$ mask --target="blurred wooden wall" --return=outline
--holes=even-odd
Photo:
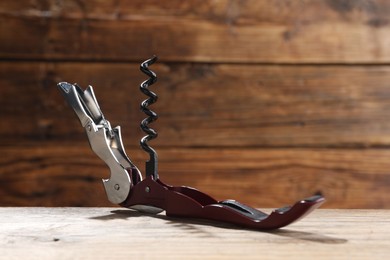
[[[157,53],[160,59],[153,67],[160,80],[152,87],[161,99],[152,107],[161,116],[153,126],[159,133],[159,138],[151,143],[160,155],[160,177],[169,184],[193,186],[220,199],[233,198],[258,207],[278,207],[320,191],[328,200],[324,207],[351,208],[390,208],[390,0],[306,0],[181,1],[138,0],[120,1],[98,0],[91,1],[77,0],[2,0],[0,8],[0,206],[109,206],[100,179],[108,177],[109,171],[89,148],[85,134],[72,110],[66,105],[55,84],[61,81],[76,82],[83,86],[93,85],[101,107],[113,125],[121,125],[128,154],[142,170],[147,156],[137,145],[143,134],[137,125],[144,116],[139,110],[139,103],[146,97],[139,93],[138,86],[146,77],[139,72],[139,63]]]

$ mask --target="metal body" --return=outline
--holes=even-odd
[[[128,196],[132,182],[129,172],[137,174],[141,180],[142,177],[137,168],[129,159],[125,152],[122,141],[120,127],[111,128],[110,123],[104,117],[101,111],[91,86],[84,91],[76,84],[73,85],[66,82],[60,82],[58,86],[61,92],[69,104],[74,110],[78,117],[87,134],[90,145],[92,149],[107,165],[110,169],[111,174],[109,179],[102,179],[109,201],[116,204],[122,203]]]
[[[124,149],[121,137],[120,127],[111,128],[110,123],[104,117],[99,107],[91,86],[84,91],[75,84],[71,84],[64,82],[58,84],[59,88],[67,101],[77,114],[82,125],[85,129],[92,149],[108,166],[111,172],[110,178],[102,180],[109,200],[124,207],[131,208],[141,211],[155,214],[165,210],[167,216],[200,218],[231,223],[245,227],[262,230],[276,229],[287,225],[303,217],[321,205],[326,200],[321,196],[317,195],[297,202],[291,207],[285,207],[274,210],[270,215],[233,200],[218,201],[208,195],[193,188],[183,186],[175,187],[164,184],[159,178],[157,167],[157,153],[147,143],[158,136],[148,125],[157,119],[157,114],[147,107],[157,101],[157,95],[149,90],[149,86],[155,83],[157,79],[155,74],[148,67],[158,59],[154,57],[142,63],[140,68],[142,72],[150,77],[140,85],[141,91],[149,97],[141,103],[141,109],[148,117],[141,122],[141,129],[147,134],[140,142],[142,149],[149,153],[151,159],[146,162],[146,177],[143,181],[140,172],[127,156]]]

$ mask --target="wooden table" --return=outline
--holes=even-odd
[[[130,210],[118,208],[0,208],[0,259],[152,259],[276,259],[280,258],[299,259],[389,259],[390,251],[390,210],[318,210],[304,219],[285,228],[271,232],[262,232],[242,229],[229,225],[197,220],[170,219],[163,214],[149,216]]]

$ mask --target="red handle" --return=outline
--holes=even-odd
[[[321,196],[314,196],[300,201],[296,203],[291,207],[287,207],[274,210],[271,214],[267,214],[258,210],[233,200],[223,201],[217,201],[208,195],[190,187],[174,187],[166,185],[158,179],[154,180],[150,177],[148,177],[137,184],[132,188],[128,197],[120,206],[129,207],[136,205],[146,205],[156,207],[165,210],[167,216],[178,217],[200,218],[231,223],[245,227],[262,230],[267,230],[280,228],[290,224],[305,216],[325,202],[325,199]]]

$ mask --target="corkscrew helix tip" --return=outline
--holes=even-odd
[[[140,141],[141,148],[149,154],[150,158],[146,163],[146,176],[151,176],[154,180],[158,179],[158,174],[157,169],[158,163],[158,159],[156,151],[151,147],[149,146],[148,141],[155,139],[158,135],[156,131],[148,126],[151,123],[158,119],[158,115],[147,107],[149,106],[157,101],[158,97],[155,93],[149,90],[149,87],[157,81],[157,77],[155,73],[149,69],[149,66],[157,61],[157,56],[153,56],[153,57],[143,62],[140,66],[140,70],[149,77],[149,78],[141,83],[140,88],[142,93],[149,97],[141,103],[140,107],[142,112],[144,112],[148,117],[142,120],[140,127],[147,135],[143,137]]]

